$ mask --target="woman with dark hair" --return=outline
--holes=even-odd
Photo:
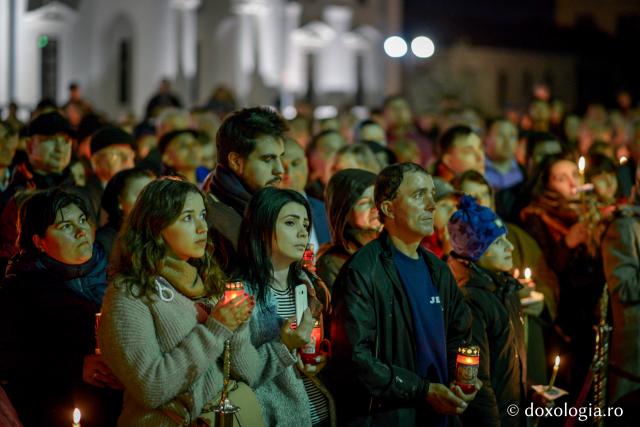
[[[316,375],[326,363],[326,357],[322,354],[316,357],[312,364],[302,362],[294,353],[309,344],[314,318],[322,328],[322,311],[328,311],[330,303],[329,293],[324,285],[303,269],[301,261],[308,241],[311,218],[309,205],[303,195],[294,191],[267,187],[256,193],[250,202],[241,226],[238,251],[243,269],[237,274],[250,293],[256,296],[257,305],[250,322],[252,349],[244,354],[243,361],[235,360],[231,363],[245,371],[247,375],[240,375],[255,391],[262,408],[265,424],[271,426],[325,426],[334,424],[331,396]],[[300,324],[293,330],[291,326],[295,319],[296,309],[294,287],[300,284],[306,285],[309,307],[304,313]]]
[[[317,268],[318,274],[327,285],[331,288],[340,269],[347,259],[361,247],[378,236],[382,228],[374,200],[374,187],[376,175],[368,171],[356,169],[345,169],[335,174],[330,180],[325,193],[325,197],[333,242],[322,247],[318,255]]]
[[[223,382],[222,372],[217,360],[222,353],[225,340],[230,340],[235,352],[242,354],[248,328],[242,326],[251,314],[254,304],[252,298],[244,295],[225,302],[220,299],[214,307],[214,300],[222,295],[224,277],[211,255],[214,246],[207,233],[205,196],[195,185],[175,178],[163,178],[147,185],[140,194],[117,240],[110,271],[110,285],[106,293],[99,335],[102,352],[106,361],[125,386],[124,408],[118,422],[119,426],[171,426],[188,424],[202,414],[204,405],[219,395]],[[193,268],[185,284],[177,280],[168,280],[165,270],[169,260],[190,264]]]
[[[532,196],[532,202],[520,213],[523,227],[539,245],[545,257],[547,264],[556,274],[560,285],[558,313],[556,322],[570,343],[570,350],[576,358],[571,372],[570,387],[577,393],[586,374],[593,349],[593,339],[592,326],[596,321],[594,313],[605,282],[598,246],[594,246],[594,231],[597,225],[598,218],[593,217],[588,209],[589,203],[580,201],[580,177],[577,165],[570,157],[551,156],[544,159],[539,167]]]
[[[51,189],[33,193],[23,203],[19,212],[19,254],[12,258],[0,290],[0,379],[7,381],[6,389],[22,421],[25,426],[43,426],[68,424],[73,407],[81,407],[88,425],[112,426],[119,411],[120,393],[109,389],[121,386],[99,355],[93,354],[96,347],[94,329],[95,315],[100,309],[107,284],[107,259],[101,247],[94,244],[94,228],[89,221],[90,211],[83,199],[61,189]]]
[[[130,213],[139,194],[146,185],[157,177],[152,172],[145,169],[135,168],[123,170],[119,172],[110,179],[102,195],[101,204],[102,208],[108,215],[107,223],[98,229],[96,235],[96,239],[103,247],[107,254],[111,254],[112,248],[118,233],[125,219]]]

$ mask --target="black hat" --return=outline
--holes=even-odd
[[[101,150],[109,146],[116,145],[129,145],[132,149],[134,145],[133,137],[127,132],[118,127],[110,126],[105,126],[94,133],[91,138],[90,146],[92,155]]]
[[[194,138],[198,139],[199,135],[198,131],[191,129],[183,129],[171,131],[163,135],[158,142],[158,149],[161,154],[163,154],[170,142],[177,137],[182,134],[191,134]]]
[[[68,121],[61,114],[55,111],[44,113],[39,115],[35,118],[27,125],[27,129],[25,132],[25,136],[31,137],[37,135],[51,136],[60,133],[64,133],[71,137],[75,137],[75,132]]]

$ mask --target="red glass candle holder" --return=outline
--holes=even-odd
[[[319,321],[316,320],[313,327],[310,340],[307,345],[300,349],[300,354],[302,361],[306,364],[317,364],[316,357],[323,353],[330,355],[331,351],[331,346],[329,341],[323,338],[322,328]]]
[[[231,300],[235,298],[244,294],[244,288],[243,283],[238,281],[239,282],[231,282],[226,284],[225,286],[224,299],[224,303],[228,303]]]
[[[476,389],[477,378],[480,358],[478,346],[470,346],[466,347],[459,347],[456,362],[456,375],[455,382],[462,390],[466,394],[473,393]]]

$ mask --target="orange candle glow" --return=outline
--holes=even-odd
[[[315,362],[314,358],[318,355],[322,338],[322,329],[318,320],[316,320],[313,327],[309,343],[301,349],[301,356],[305,364],[306,363],[313,363]]]
[[[455,383],[461,388],[464,393],[469,394],[474,392],[476,388],[477,378],[479,363],[479,346],[470,346],[468,347],[459,347],[456,362],[456,374]]]
[[[77,408],[75,408],[73,412],[73,422],[72,427],[81,427],[80,425],[81,413],[79,409]]]
[[[232,282],[226,284],[225,287],[224,300],[224,304],[235,298],[244,294],[244,287],[242,282]]]
[[[558,354],[555,359],[555,361],[554,365],[551,379],[547,388],[547,390],[551,390],[553,388],[557,375],[559,368],[560,362],[560,358]]]

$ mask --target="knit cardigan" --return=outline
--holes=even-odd
[[[279,317],[276,313],[276,303],[275,298],[269,288],[266,304],[261,304],[258,300],[249,322],[250,334],[250,345],[241,344],[245,350],[241,353],[234,350],[232,360],[232,369],[234,374],[249,385],[255,392],[262,409],[263,418],[266,426],[291,427],[311,426],[311,411],[308,397],[305,390],[302,379],[298,375],[295,365],[296,359],[280,339],[280,328],[285,319]],[[245,284],[245,290],[249,293],[256,293],[255,287]],[[248,339],[248,335],[241,338]]]
[[[134,288],[132,293],[127,287],[110,285],[104,298],[99,336],[99,341],[104,359],[125,387],[123,410],[118,422],[121,427],[157,427],[180,425],[166,414],[182,419],[182,423],[190,423],[199,416],[205,404],[220,394],[223,381],[220,359],[226,339],[230,339],[238,361],[242,361],[243,343],[248,343],[249,328],[246,323],[234,333],[210,316],[204,323],[198,323],[195,303],[173,288],[171,284],[159,276],[156,280],[157,292],[152,298],[136,296],[139,289]],[[235,369],[242,373],[242,368]]]

